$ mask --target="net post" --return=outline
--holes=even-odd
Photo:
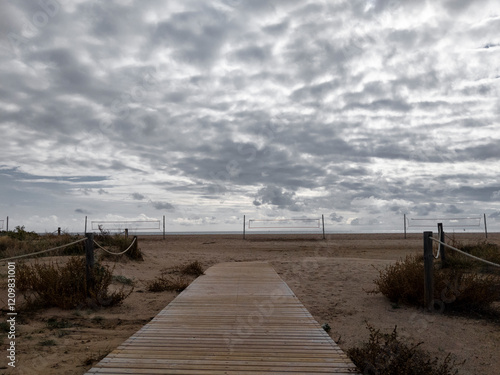
[[[325,227],[324,220],[324,216],[322,213],[322,227],[323,235],[323,239],[326,239],[325,234]]]
[[[483,216],[484,214],[484,221],[485,233],[485,237],[488,238],[487,225],[486,219],[486,215],[484,212]]]
[[[243,237],[244,241],[246,239],[245,236],[246,219],[246,218],[245,214],[244,216],[243,221]]]
[[[433,261],[434,257],[432,249],[433,243],[431,238],[434,232],[431,231],[426,231],[423,236],[424,254],[424,305],[428,311],[433,311],[434,288],[433,281]]]
[[[406,218],[406,214],[404,214],[404,239],[408,238],[407,237],[407,231]]]
[[[91,298],[91,294],[94,289],[94,284],[95,284],[93,271],[94,263],[94,233],[87,233],[86,236],[87,239],[85,243],[86,263],[86,280],[87,296]]]

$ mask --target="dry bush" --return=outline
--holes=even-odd
[[[63,309],[104,306],[112,306],[120,303],[133,291],[125,292],[123,288],[110,294],[108,288],[112,281],[112,272],[109,267],[96,264],[93,269],[93,274],[95,282],[92,290],[87,291],[85,259],[78,257],[71,257],[65,265],[54,263],[44,264],[36,263],[32,265],[20,264],[17,269],[17,288],[24,296],[29,308],[59,307]]]
[[[403,261],[397,261],[394,265],[389,265],[383,270],[379,270],[379,275],[375,282],[377,288],[374,292],[379,292],[386,296],[391,302],[402,303],[421,306],[424,304],[424,272],[423,257],[419,257],[410,255]]]
[[[490,266],[482,262],[478,261],[452,250],[446,250],[447,265],[452,268],[456,269],[473,270],[476,272],[498,274],[500,274],[500,268],[498,267]],[[464,244],[454,240],[452,240],[453,246],[479,258],[484,259],[497,264],[500,264],[500,246],[486,241],[480,241],[474,244]]]
[[[79,236],[67,234],[57,235],[50,234],[42,235],[34,234],[27,231],[28,235],[18,235],[17,232],[5,232],[8,233],[13,233],[17,235],[1,235],[0,240],[0,257],[9,257],[33,253],[50,249],[56,247],[62,246],[81,239]],[[35,256],[38,257],[64,255],[73,255],[84,254],[84,246],[83,242],[81,242],[62,249],[48,252]]]
[[[370,332],[369,341],[361,346],[350,348],[347,352],[354,364],[365,374],[390,375],[456,375],[459,371],[453,368],[458,365],[452,361],[449,355],[445,357],[443,361],[439,361],[437,357],[433,359],[428,353],[419,348],[422,343],[413,345],[405,342],[398,338],[396,326],[391,334],[383,334],[368,324],[367,326]]]
[[[179,270],[180,270],[181,274],[185,275],[189,275],[197,277],[203,275],[204,273],[203,267],[199,261],[195,261],[193,262],[188,264],[184,266],[181,266]]]
[[[163,274],[153,280],[146,282],[146,289],[151,292],[155,292],[172,291],[180,292],[189,286],[189,281],[182,277]]]
[[[486,311],[490,309],[492,303],[500,299],[500,278],[494,275],[484,275],[473,272],[448,268],[443,270],[435,266],[434,273],[434,300],[446,302],[446,308],[458,311]],[[392,265],[388,265],[385,269],[379,271],[379,277],[374,281],[377,287],[375,293],[379,292],[386,296],[391,302],[402,303],[419,306],[424,306],[424,266],[423,257],[407,256],[405,260],[399,261]]]

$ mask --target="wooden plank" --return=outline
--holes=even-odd
[[[346,355],[320,326],[268,263],[264,262],[222,263],[211,268],[194,282],[152,320],[91,369],[86,374],[195,374],[199,375],[212,374],[353,374],[355,367]]]

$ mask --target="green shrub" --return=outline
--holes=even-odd
[[[16,226],[15,230],[6,232],[7,236],[12,239],[22,241],[28,240],[32,240],[38,238],[39,236],[38,234],[34,232],[30,232],[26,231],[24,226]]]
[[[456,375],[459,371],[455,369],[456,363],[452,362],[450,355],[446,356],[443,361],[432,357],[420,348],[421,342],[415,345],[404,342],[398,337],[396,326],[391,334],[383,334],[368,324],[367,326],[370,332],[369,341],[359,347],[354,347],[347,350],[347,353],[353,362],[363,374],[392,375]]]
[[[62,266],[56,263],[44,264],[36,263],[32,265],[20,264],[17,269],[17,289],[24,294],[29,307],[59,307],[65,309],[79,308],[85,306],[91,307],[100,306],[110,306],[119,304],[130,294],[131,290],[127,293],[122,289],[112,293],[107,292],[112,279],[112,272],[107,266],[103,266],[97,263],[93,268],[94,287],[87,291],[85,259],[78,257],[71,257],[67,263]]]

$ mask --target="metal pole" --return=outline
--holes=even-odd
[[[163,240],[165,240],[165,227],[166,229],[165,222],[165,215],[163,215]]]
[[[245,236],[246,218],[245,214],[244,216],[243,225],[243,239],[246,239]]]
[[[407,236],[407,232],[406,221],[406,214],[404,214],[404,237],[406,240]]]
[[[87,216],[85,216],[85,231],[84,233],[86,236],[87,232]]]
[[[486,215],[484,212],[484,218],[485,234],[486,238],[488,238],[487,225],[486,219]]]
[[[325,231],[324,220],[324,216],[322,213],[322,221],[323,235],[323,239],[325,239]]]
[[[433,261],[434,257],[432,249],[433,243],[431,238],[433,233],[432,231],[426,231],[423,236],[424,248],[424,304],[428,311],[433,311],[434,298],[433,271]]]
[[[86,259],[86,277],[87,297],[91,297],[94,290],[94,285],[95,283],[93,271],[94,263],[94,233],[89,233],[85,235],[87,239],[85,243]]]
[[[8,233],[9,229],[9,216],[7,216],[6,221],[6,230]]]

